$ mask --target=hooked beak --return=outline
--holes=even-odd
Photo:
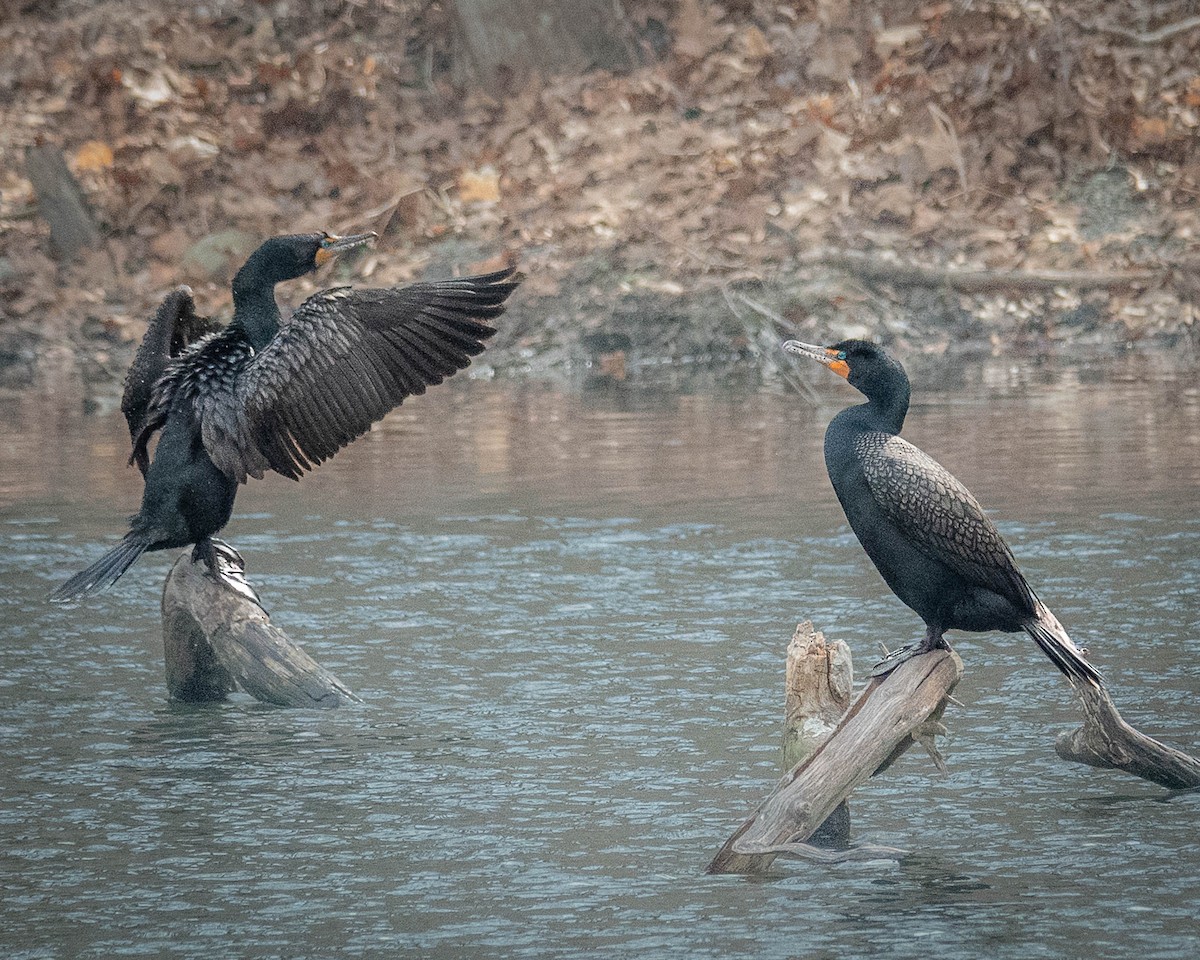
[[[850,368],[846,361],[837,357],[838,351],[833,349],[805,343],[794,340],[790,340],[783,343],[782,348],[787,352],[815,360],[824,365],[843,378],[849,378]]]
[[[314,260],[318,266],[328,262],[345,251],[356,248],[376,239],[377,234],[373,232],[343,236],[329,236],[329,241],[318,250]]]

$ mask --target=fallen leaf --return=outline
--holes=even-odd
[[[1200,107],[1200,76],[1191,78],[1184,96],[1184,102],[1191,107]]]
[[[141,72],[127,71],[122,73],[121,80],[123,86],[144,106],[151,108],[160,106],[173,99],[174,93],[165,75],[159,71],[147,73]]]
[[[97,140],[90,140],[83,144],[75,154],[73,161],[73,165],[76,172],[95,172],[110,168],[114,161],[114,154],[112,149],[107,143]]]
[[[1133,116],[1130,125],[1130,134],[1132,145],[1136,149],[1144,149],[1161,146],[1167,142],[1169,135],[1169,129],[1166,121],[1159,117]]]
[[[741,33],[738,39],[742,53],[747,60],[758,62],[766,59],[772,54],[773,49],[769,41],[762,31],[756,26],[752,25]]]
[[[909,44],[918,40],[924,35],[924,27],[919,24],[908,24],[887,28],[879,31],[874,35],[875,53],[883,60],[887,60],[891,55],[901,50]]]
[[[459,177],[459,192],[460,200],[465,203],[476,202],[496,202],[500,200],[499,179],[499,174],[493,167],[485,166],[477,170],[464,170]]]

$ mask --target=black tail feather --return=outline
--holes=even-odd
[[[1103,678],[1097,669],[1090,664],[1051,612],[1039,602],[1037,606],[1038,617],[1023,625],[1026,631],[1061,672],[1073,682],[1081,681],[1100,689],[1104,687]]]
[[[49,601],[59,603],[76,601],[107,588],[117,581],[150,545],[150,537],[143,533],[129,532],[119,544],[86,569],[70,578],[47,597]]]

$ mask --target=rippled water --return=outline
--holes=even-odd
[[[4,832],[0,940],[8,957],[215,956],[326,957],[1192,957],[1200,902],[1200,795],[1169,793],[1133,778],[1060,763],[1052,737],[1075,722],[1067,688],[1025,638],[986,634],[957,640],[968,669],[950,716],[945,779],[915,752],[854,796],[854,835],[917,851],[909,860],[827,868],[781,861],[766,880],[704,876],[703,866],[777,778],[784,649],[798,618],[850,641],[862,669],[880,642],[915,638],[921,624],[885,590],[843,522],[819,460],[823,424],[853,393],[830,377],[809,398],[771,393],[726,396],[564,395],[552,389],[469,383],[422,397],[298,486],[276,477],[243,490],[229,530],[276,620],[366,701],[334,712],[275,710],[242,697],[209,708],[171,705],[164,694],[157,601],[170,556],[147,556],[119,586],[78,608],[49,608],[40,598],[117,535],[140,495],[135,471],[119,468],[126,441],[118,417],[81,419],[12,403],[0,466],[0,823]],[[922,366],[907,434],[949,465],[994,512],[1034,584],[1106,673],[1129,720],[1182,749],[1200,752],[1200,672],[1191,646],[1200,616],[1200,395],[1193,370],[1162,376],[1135,361],[1105,370]]]

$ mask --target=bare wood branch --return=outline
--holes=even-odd
[[[740,302],[769,321],[778,332],[788,335],[794,332],[795,324],[788,321],[776,311],[742,293],[738,292],[732,295]],[[727,289],[727,285],[723,285],[722,291],[728,304],[730,297]],[[731,310],[741,319],[735,308],[730,304]]]
[[[723,845],[706,869],[710,873],[764,873],[777,855],[825,863],[904,856],[906,852],[888,847],[844,847],[850,820],[845,800],[857,786],[885,770],[916,742],[923,746],[943,775],[947,768],[933,738],[947,732],[940,720],[964,669],[954,652],[940,649],[905,660],[889,674],[871,681],[828,735],[826,723],[847,701],[834,679],[834,648],[807,620],[798,626],[788,650],[785,747],[800,742],[792,758],[800,760],[768,797]],[[1200,787],[1200,761],[1141,733],[1122,719],[1105,687],[1072,680],[1086,719],[1079,729],[1059,736],[1055,749],[1062,759],[1108,769],[1117,769],[1173,789]],[[819,829],[841,840],[830,850]],[[827,831],[825,820],[839,820]]]
[[[847,644],[840,640],[830,642],[807,620],[798,624],[787,650],[785,670],[785,705],[784,765],[789,770],[804,760],[835,730],[850,704],[853,693],[853,666],[851,652]]]
[[[843,640],[828,642],[822,633],[815,629],[811,621],[803,621],[798,625],[788,646],[785,669],[783,765],[788,771],[810,756],[835,730],[850,704],[853,696],[853,664],[851,650]],[[851,819],[848,801],[844,799],[817,828],[802,847],[845,850],[850,841]]]
[[[793,842],[771,846],[753,847],[747,844],[740,845],[743,852],[751,852],[755,855],[783,856],[825,864],[884,859],[898,859],[909,855],[909,851],[883,845],[865,844],[843,849],[831,849],[800,842]]]
[[[1200,760],[1169,747],[1135,729],[1121,717],[1106,689],[1097,689],[1085,683],[1075,683],[1075,689],[1080,698],[1085,718],[1083,725],[1076,730],[1061,734],[1056,741],[1055,750],[1062,759],[1107,769],[1117,769],[1172,789],[1179,789],[1200,786]]]

